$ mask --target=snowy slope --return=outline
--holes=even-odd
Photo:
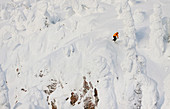
[[[170,14],[168,10],[170,7],[170,0],[81,0],[0,0],[0,87],[0,109],[88,109],[165,109],[170,109],[170,89],[169,85],[170,73],[170,23]],[[119,38],[116,43],[112,41],[112,35],[118,31],[119,33]]]

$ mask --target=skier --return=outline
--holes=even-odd
[[[113,41],[114,41],[118,40],[116,39],[119,38],[118,34],[120,33],[116,32],[113,36]]]

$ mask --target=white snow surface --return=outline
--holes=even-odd
[[[170,109],[170,21],[170,0],[0,0],[0,109]],[[112,37],[115,32],[119,32],[119,38],[116,43],[112,41]]]

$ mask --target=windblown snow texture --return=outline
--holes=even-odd
[[[168,9],[170,9],[170,1],[166,0],[4,0],[0,0],[0,87],[0,109],[106,109],[170,109],[170,90],[169,86],[170,72],[170,15]],[[112,37],[115,32],[119,32],[119,38],[115,44],[112,40]]]

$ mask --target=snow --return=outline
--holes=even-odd
[[[170,107],[169,101],[170,97],[170,92],[169,94],[170,90],[169,85],[168,85],[170,81],[169,80],[170,76],[169,75],[165,78],[164,83],[164,87],[165,99],[164,103],[162,107],[162,109],[167,109],[165,108]]]
[[[9,109],[10,107],[8,96],[8,90],[6,82],[6,79],[4,71],[2,71],[1,65],[0,67],[0,87],[1,85],[0,90],[0,99],[1,97],[0,102],[0,107],[4,109]]]
[[[170,0],[80,0],[5,0],[0,0],[0,87],[0,109],[84,109],[102,109],[106,108],[111,109],[170,109],[170,90],[169,86],[170,72],[170,15],[168,10],[170,5]],[[115,32],[119,32],[119,38],[116,43],[112,41],[112,36]]]
[[[135,10],[135,11],[133,16],[135,24],[140,24],[144,22],[145,16],[143,11],[139,9]]]

